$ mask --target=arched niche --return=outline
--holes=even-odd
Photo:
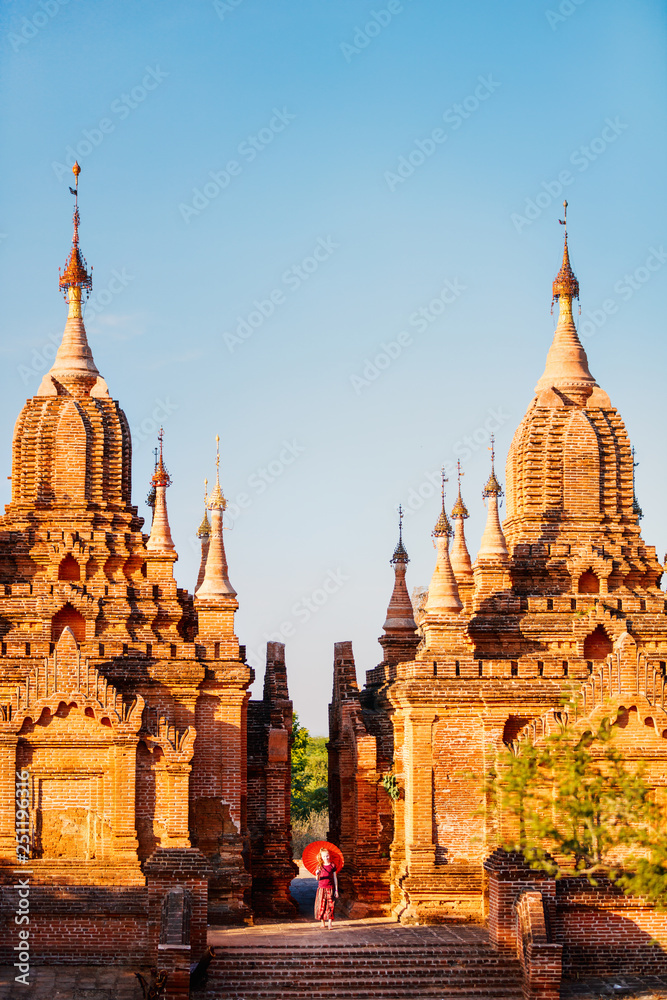
[[[79,581],[81,577],[80,567],[78,563],[71,554],[67,554],[58,566],[58,579],[68,581]]]
[[[582,594],[599,594],[600,590],[600,582],[598,577],[590,567],[579,577],[578,584],[578,592]]]
[[[85,618],[69,602],[53,616],[51,623],[51,642],[57,642],[65,628],[69,628],[77,642],[81,643],[85,641]]]
[[[586,637],[584,641],[584,659],[593,661],[598,660],[604,660],[612,651],[613,646],[612,641],[602,625],[598,625],[595,630]]]

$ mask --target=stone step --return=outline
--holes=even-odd
[[[334,940],[323,938],[322,946],[236,948],[220,947],[210,967],[206,989],[195,996],[212,1000],[357,1000],[492,1000],[522,1000],[522,983],[520,965],[512,956],[500,954],[485,944],[426,945],[384,947],[380,945],[337,946]],[[328,950],[322,951],[326,940]]]
[[[310,987],[302,988],[292,981],[288,987],[260,987],[250,984],[236,987],[220,982],[211,982],[204,992],[192,992],[193,1000],[353,1000],[481,1000],[522,1000],[523,995],[520,985],[481,984],[477,986],[452,987],[448,984],[440,986],[432,983],[429,988],[418,988],[409,983],[386,988],[374,983],[359,983],[354,988],[336,981],[327,987],[320,983],[316,988]]]

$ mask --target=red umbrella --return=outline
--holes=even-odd
[[[344,858],[339,848],[333,844],[323,840],[310,843],[303,851],[302,861],[307,870],[315,874],[318,864],[317,854],[324,849],[329,850],[330,860],[335,866],[338,873],[344,865]]]

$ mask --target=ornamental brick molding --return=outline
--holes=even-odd
[[[355,906],[393,913],[406,923],[485,919],[491,905],[484,862],[502,840],[499,816],[483,791],[484,781],[508,743],[525,738],[539,739],[559,725],[563,702],[574,696],[582,726],[610,712],[626,759],[645,763],[650,784],[660,799],[667,783],[665,689],[667,682],[667,604],[660,586],[663,566],[641,536],[631,443],[619,413],[593,377],[573,319],[572,304],[579,292],[565,244],[563,264],[552,289],[559,306],[558,324],[535,395],[512,440],[505,468],[506,511],[502,525],[498,514],[504,491],[493,467],[482,494],[487,504],[487,523],[472,571],[463,526],[468,513],[460,489],[450,514],[455,523],[453,544],[444,500],[434,531],[437,547],[433,579],[412,628],[404,612],[400,637],[391,627],[405,581],[407,554],[403,551],[382,639],[383,661],[366,672],[366,683],[358,688],[351,643],[336,645],[330,720],[330,802],[332,839],[346,848],[345,876]],[[387,775],[398,796],[389,798],[381,782]],[[535,909],[525,901],[525,919],[534,926]],[[371,778],[380,785],[370,795]]]
[[[195,962],[205,947],[206,923],[244,920],[251,916],[253,871],[269,896],[279,887],[285,905],[292,870],[290,852],[289,776],[292,716],[283,651],[273,649],[268,675],[280,677],[259,702],[248,701],[253,674],[233,630],[238,602],[228,577],[222,530],[225,501],[218,481],[206,504],[214,526],[205,517],[198,534],[208,532],[198,596],[178,587],[173,572],[177,555],[169,527],[166,492],[170,482],[161,451],[153,477],[154,516],[150,534],[132,501],[132,448],[129,424],[94,363],[82,316],[82,300],[92,283],[78,245],[79,212],[76,204],[73,247],[60,283],[69,307],[61,345],[35,396],[25,402],[15,426],[12,447],[12,495],[0,524],[0,884],[10,891],[17,867],[15,780],[21,774],[21,828],[29,845],[30,878],[36,911],[30,925],[33,960],[141,961],[157,966],[159,912],[166,892],[190,911],[188,942],[162,942],[173,950],[171,974],[185,980],[178,949],[188,947]],[[12,911],[2,908],[2,954],[9,958],[13,946]],[[268,718],[269,739],[263,742],[247,720],[259,711]],[[258,783],[268,808],[254,801]],[[248,754],[253,760],[253,784],[248,784]],[[261,853],[261,863],[252,857],[253,844]]]

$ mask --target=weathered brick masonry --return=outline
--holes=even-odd
[[[32,960],[156,961],[165,898],[174,890],[194,958],[205,948],[206,923],[241,920],[276,895],[286,902],[285,885],[292,873],[289,839],[289,765],[292,719],[282,647],[271,646],[264,700],[250,705],[251,717],[263,720],[251,730],[252,786],[247,786],[249,686],[254,676],[234,635],[235,592],[229,580],[221,525],[226,504],[217,478],[201,528],[203,562],[195,597],[178,588],[172,571],[177,555],[170,531],[165,496],[170,481],[161,454],[154,473],[154,518],[149,537],[131,499],[131,439],[127,420],[95,366],[82,318],[82,295],[92,284],[79,248],[77,206],[72,249],[59,283],[70,304],[65,330],[53,366],[20,414],[14,429],[11,500],[0,523],[0,877],[3,896],[2,957],[9,957],[16,942],[12,886],[23,871],[29,872]],[[253,901],[252,872],[262,881]],[[29,864],[18,864],[17,850],[29,858]]]
[[[664,707],[667,624],[661,562],[641,537],[630,441],[620,416],[591,374],[574,323],[571,304],[580,291],[570,265],[566,236],[562,267],[552,287],[560,315],[543,376],[512,442],[506,464],[507,513],[501,528],[497,509],[502,490],[493,468],[483,493],[488,507],[487,523],[473,567],[463,533],[467,511],[460,492],[451,514],[455,523],[454,544],[444,502],[434,533],[437,549],[436,568],[416,627],[405,583],[406,554],[401,540],[393,558],[396,579],[382,638],[383,662],[367,672],[365,688],[358,690],[351,643],[338,643],[335,650],[330,749],[331,836],[346,851],[345,887],[353,912],[395,912],[403,921],[482,920],[489,911],[484,862],[501,840],[498,817],[483,796],[482,782],[506,744],[530,732],[536,739],[548,732],[565,692],[574,688],[583,698],[582,726],[611,712],[627,759],[645,761],[649,782],[661,793],[667,783],[667,714]],[[626,944],[632,929],[608,902],[591,911],[571,887],[558,905],[558,927],[575,942],[596,931],[600,960],[622,925]],[[563,960],[574,968],[574,944]],[[639,925],[650,931],[650,919],[644,915]],[[528,900],[523,909],[525,921],[532,911]],[[663,961],[663,951],[653,951],[654,961]]]

